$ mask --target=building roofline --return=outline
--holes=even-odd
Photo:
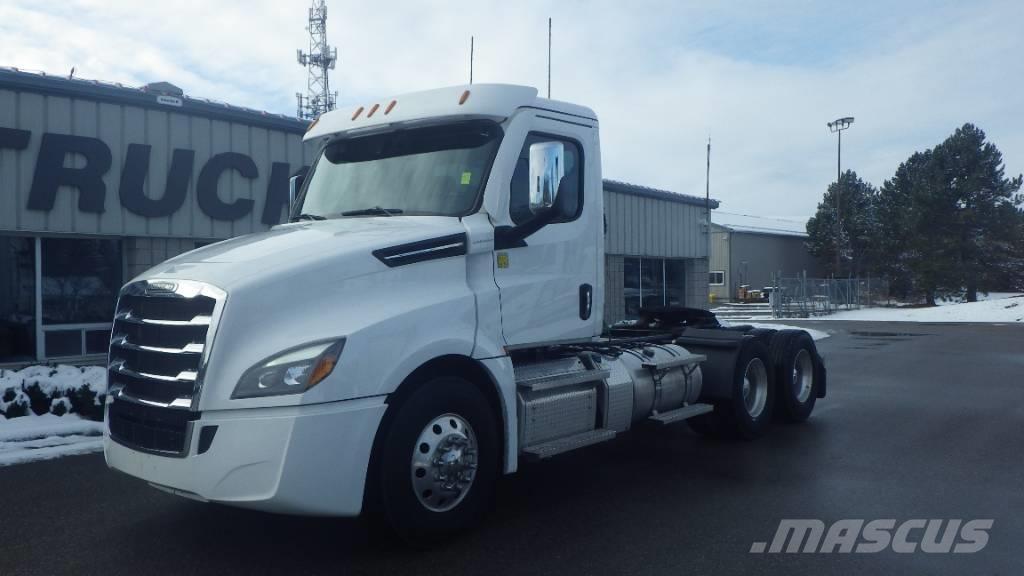
[[[762,227],[738,225],[729,225],[712,222],[712,228],[722,229],[731,233],[754,234],[774,236],[783,236],[790,237],[807,238],[808,234],[804,232],[786,230],[774,229],[766,227]]]
[[[0,89],[23,91],[74,98],[81,98],[183,114],[239,123],[303,135],[309,125],[307,121],[283,115],[236,106],[207,99],[174,95],[161,102],[158,94],[120,84],[50,75],[7,67],[0,67]]]
[[[636,196],[665,200],[673,202],[701,206],[705,206],[706,199],[702,197],[683,194],[665,190],[648,187],[615,180],[603,179],[603,186],[604,190]],[[709,202],[711,208],[716,210],[719,206],[719,201],[713,198]]]

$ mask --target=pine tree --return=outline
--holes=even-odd
[[[934,304],[937,295],[965,294],[968,301],[975,301],[979,290],[1011,289],[1024,283],[1024,215],[1019,206],[1024,200],[1018,193],[1021,187],[1021,177],[1006,179],[1003,168],[1001,154],[993,144],[986,142],[984,132],[970,124],[966,124],[934,149],[916,153],[899,166],[893,178],[885,182],[878,195],[877,208],[879,223],[878,251],[885,256],[879,259],[880,267],[897,293],[915,291],[923,294],[929,304]]]
[[[983,131],[971,124],[965,124],[935,149],[934,158],[938,179],[935,195],[954,213],[949,218],[952,247],[951,259],[955,261],[955,269],[949,271],[950,280],[966,290],[966,300],[977,301],[977,292],[1011,287],[1022,280],[1021,211],[1022,198],[1018,193],[1022,184],[1021,177],[1006,179],[1001,154],[994,144],[987,142]]]
[[[830,184],[815,214],[807,223],[808,240],[807,244],[809,251],[823,263],[826,272],[835,276],[859,276],[872,273],[876,266],[877,254],[874,238],[877,234],[878,223],[876,211],[877,191],[871,184],[864,181],[852,170],[848,170],[841,175],[839,183]],[[840,264],[838,270],[835,266],[837,246],[840,254]],[[838,230],[837,226],[836,203],[837,193],[839,201]]]
[[[923,239],[922,246],[915,246],[916,230],[923,228],[919,220],[920,212],[915,210],[914,197],[922,188],[926,187],[931,160],[931,151],[916,153],[899,165],[893,177],[882,184],[877,201],[878,232],[876,236],[876,252],[881,255],[878,260],[878,272],[888,280],[891,294],[904,298],[918,290],[928,290],[921,283],[915,265],[921,250],[926,249],[930,239]]]

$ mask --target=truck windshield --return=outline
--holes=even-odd
[[[434,215],[465,216],[474,209],[502,135],[501,127],[493,121],[476,120],[392,131],[360,137],[341,139],[327,144],[311,172],[301,205],[300,218],[311,219],[353,216]]]

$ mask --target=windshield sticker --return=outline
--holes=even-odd
[[[469,185],[471,182],[471,172],[467,171],[466,171],[462,173],[461,178],[461,184],[464,185]]]

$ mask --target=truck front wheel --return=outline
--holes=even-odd
[[[497,424],[487,400],[478,388],[466,380],[455,377],[439,377],[423,383],[397,405],[381,443],[376,478],[381,514],[395,533],[412,545],[421,545],[442,539],[479,521],[489,508],[497,476],[500,450]]]

